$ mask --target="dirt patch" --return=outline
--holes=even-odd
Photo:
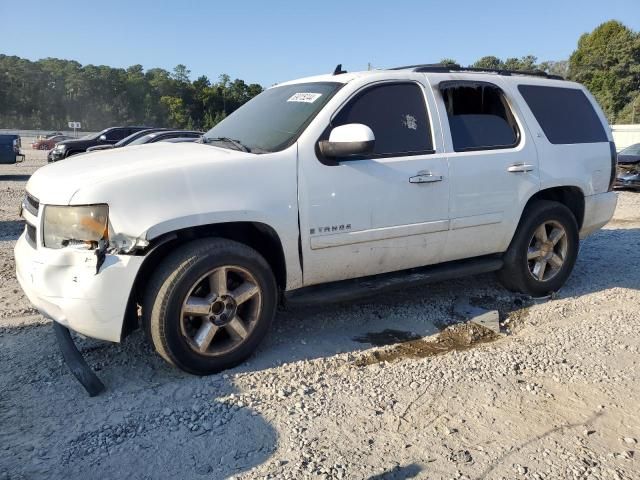
[[[440,355],[453,351],[463,351],[485,343],[494,341],[502,336],[481,325],[471,322],[463,324],[454,325],[445,329],[432,340],[423,338],[404,341],[389,349],[374,351],[365,354],[354,363],[358,366],[364,366],[387,361],[392,361],[404,358],[422,358]],[[380,339],[384,331],[377,334],[368,334]]]

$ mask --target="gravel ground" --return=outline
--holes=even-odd
[[[638,368],[640,348],[640,194],[622,191],[614,221],[583,243],[576,269],[565,288],[552,300],[534,302],[505,292],[489,275],[432,285],[357,303],[279,312],[272,332],[255,356],[239,368],[205,378],[193,377],[168,367],[149,347],[139,331],[119,345],[78,338],[85,357],[107,386],[105,394],[89,399],[63,363],[49,322],[31,308],[15,280],[12,248],[24,225],[16,215],[28,176],[45,162],[44,153],[29,151],[26,163],[0,166],[0,474],[0,479],[75,478],[307,478],[400,479],[413,478],[640,479],[640,374]],[[453,307],[462,299],[499,311],[503,331],[498,336],[475,324],[458,324]],[[380,337],[410,342],[376,348]]]

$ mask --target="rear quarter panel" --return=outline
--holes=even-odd
[[[611,130],[602,111],[593,96],[582,86],[576,83],[559,80],[546,80],[528,78],[515,82],[510,82],[510,87],[522,106],[522,111],[526,121],[533,133],[538,151],[541,189],[563,186],[571,186],[578,187],[587,196],[607,192],[611,171],[610,148],[608,143],[552,144],[547,138],[524,98],[518,90],[518,85],[535,85],[551,87],[579,89],[586,95],[604,127],[608,140],[612,141]]]

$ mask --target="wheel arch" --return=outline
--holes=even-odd
[[[560,186],[543,189],[537,192],[529,198],[523,210],[523,214],[529,206],[534,202],[538,200],[542,200],[555,201],[564,205],[572,212],[578,225],[578,231],[582,228],[585,212],[585,196],[583,191],[580,187],[574,186]]]
[[[260,222],[225,222],[213,224],[192,226],[165,233],[151,240],[149,245],[142,253],[145,258],[136,277],[129,299],[122,332],[122,338],[137,328],[137,307],[143,296],[147,283],[162,260],[169,254],[181,245],[200,238],[215,237],[233,240],[251,247],[263,256],[273,271],[278,287],[282,292],[286,288],[287,280],[287,272],[285,256],[281,240],[275,229],[268,225]]]
[[[585,213],[585,198],[583,190],[579,187],[575,186],[558,186],[543,189],[536,192],[530,197],[522,209],[518,223],[506,239],[505,250],[511,245],[519,228],[523,221],[525,213],[530,206],[537,201],[541,200],[554,201],[565,205],[573,214],[578,225],[578,232],[582,229]]]

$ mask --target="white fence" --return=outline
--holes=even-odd
[[[640,124],[633,125],[611,125],[612,132],[616,146],[619,151],[635,143],[640,143]]]

